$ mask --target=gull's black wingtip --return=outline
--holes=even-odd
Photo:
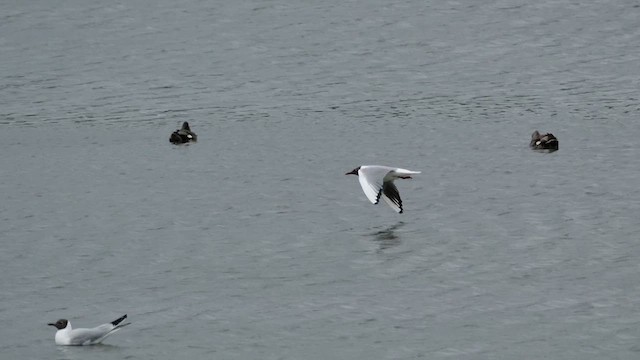
[[[110,323],[114,326],[116,326],[120,323],[125,319],[127,318],[127,314],[126,314],[121,317],[117,319]]]

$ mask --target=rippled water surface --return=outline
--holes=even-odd
[[[0,6],[0,167],[0,312],[2,357],[18,359],[543,359],[637,359],[640,355],[640,265],[640,148],[639,141],[640,7],[633,1],[329,1],[148,1],[114,2],[69,0],[6,2]],[[355,177],[343,174],[361,164],[394,165],[424,172],[397,184],[404,201],[405,214],[368,203]],[[66,317],[78,328],[111,321],[125,312],[132,324],[96,347],[58,347],[48,323]],[[561,141],[556,153],[536,153],[526,147],[535,129],[553,132]],[[173,146],[167,138],[185,120],[200,138],[197,144]]]

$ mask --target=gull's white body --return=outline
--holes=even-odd
[[[403,213],[402,202],[397,189],[393,183],[393,181],[399,178],[409,179],[412,175],[422,173],[419,171],[414,171],[401,168],[397,168],[377,165],[363,165],[356,169],[360,184],[365,194],[371,203],[377,204],[381,198],[392,208],[399,213]]]
[[[67,326],[62,329],[58,329],[55,335],[55,343],[58,345],[91,345],[100,343],[107,337],[130,323],[119,324],[127,315],[113,322],[103,324],[93,328],[81,328],[73,329],[71,323],[67,320]]]

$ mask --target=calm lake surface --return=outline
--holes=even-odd
[[[0,4],[0,245],[0,350],[6,359],[638,359],[640,355],[640,22],[640,8],[636,1],[378,1],[157,1],[33,0]],[[397,181],[406,213],[398,214],[384,204],[370,205],[355,178],[343,174],[364,163],[388,165],[423,171],[412,179]],[[133,324],[94,347],[62,347],[54,345],[54,329],[45,324],[67,317],[75,327],[92,327],[126,314]],[[560,139],[560,151],[542,154],[528,149],[529,136],[535,130],[553,132]],[[200,140],[195,144],[174,147],[167,139],[186,120]]]

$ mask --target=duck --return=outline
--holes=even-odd
[[[558,150],[559,146],[559,141],[552,133],[540,134],[537,130],[533,132],[529,146],[535,150],[547,150],[554,151]]]
[[[185,121],[182,125],[181,129],[179,129],[173,132],[170,137],[170,142],[174,144],[181,144],[191,142],[197,142],[197,135],[193,132],[190,129],[189,123]]]

